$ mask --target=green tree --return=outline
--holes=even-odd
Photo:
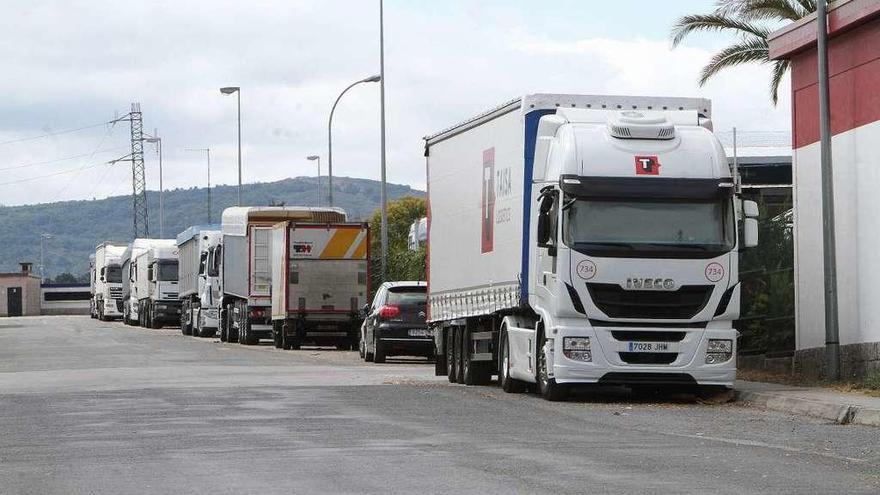
[[[426,216],[427,206],[425,199],[411,196],[406,196],[388,203],[388,262],[387,279],[382,280],[381,251],[381,212],[378,208],[373,214],[370,222],[371,232],[371,248],[373,283],[374,288],[386,281],[411,280],[425,280],[425,248],[421,247],[416,251],[409,250],[408,237],[411,225],[420,218]]]
[[[772,26],[781,22],[794,22],[817,10],[816,0],[718,0],[713,13],[688,15],[679,18],[672,28],[672,37],[673,47],[678,46],[690,33],[711,31],[731,33],[736,37],[734,43],[715,54],[701,72],[699,82],[701,86],[723,69],[749,63],[772,64],[772,74],[770,84],[770,93],[774,105],[778,100],[778,91],[781,80],[790,68],[790,62],[786,60],[770,60],[768,37]]]
[[[78,283],[79,281],[77,277],[72,274],[68,272],[64,272],[57,275],[52,282],[59,284],[63,283],[67,284],[74,283]]]

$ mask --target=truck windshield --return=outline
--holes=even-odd
[[[105,275],[106,282],[111,283],[122,283],[122,268],[118,265],[111,265],[106,268]]]
[[[178,262],[162,262],[158,264],[158,276],[157,280],[162,281],[178,281]]]
[[[690,200],[686,201],[653,200],[643,201],[591,200],[574,199],[568,204],[563,229],[563,238],[568,246],[591,255],[626,257],[644,255],[656,257],[713,257],[733,249],[735,232],[731,200],[727,198],[707,201]]]

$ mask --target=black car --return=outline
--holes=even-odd
[[[433,357],[433,336],[426,323],[427,289],[425,282],[385,282],[378,290],[372,304],[364,307],[365,317],[361,330],[360,347],[360,355],[367,361],[383,363],[387,356],[397,355]]]

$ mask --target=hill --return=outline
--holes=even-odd
[[[78,275],[88,272],[88,256],[101,241],[129,242],[133,236],[131,196],[117,196],[98,200],[86,200],[17,206],[0,206],[0,272],[19,270],[18,262],[31,260],[37,268],[40,256],[40,233],[50,233],[54,238],[44,241],[47,278],[66,271]],[[315,206],[317,178],[311,177],[298,177],[274,182],[243,185],[242,196],[244,205],[264,205],[277,204]],[[206,188],[172,189],[165,192],[165,237],[172,238],[191,225],[207,223]],[[353,220],[367,219],[380,204],[380,183],[375,180],[334,177],[334,203],[345,209]],[[222,210],[236,203],[237,186],[217,186],[212,189],[212,221],[218,224]],[[147,197],[149,217],[148,221],[151,237],[159,237],[158,206],[158,191],[148,191]],[[406,185],[388,184],[389,200],[409,195],[421,197],[425,194]],[[326,189],[326,176],[321,181]]]

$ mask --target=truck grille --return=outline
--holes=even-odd
[[[684,338],[687,332],[663,331],[630,331],[619,330],[610,332],[615,340],[626,342],[628,341],[643,342],[681,342]]]
[[[622,361],[628,364],[645,364],[664,365],[671,364],[678,357],[678,353],[658,353],[620,352],[619,355]]]
[[[685,285],[674,291],[638,291],[626,290],[615,284],[587,283],[588,291],[595,305],[606,315],[613,318],[647,318],[670,319],[690,319],[705,307],[711,296],[713,285]]]
[[[122,293],[123,291],[121,287],[112,287],[109,289],[110,297],[113,298],[120,298],[122,297]]]

